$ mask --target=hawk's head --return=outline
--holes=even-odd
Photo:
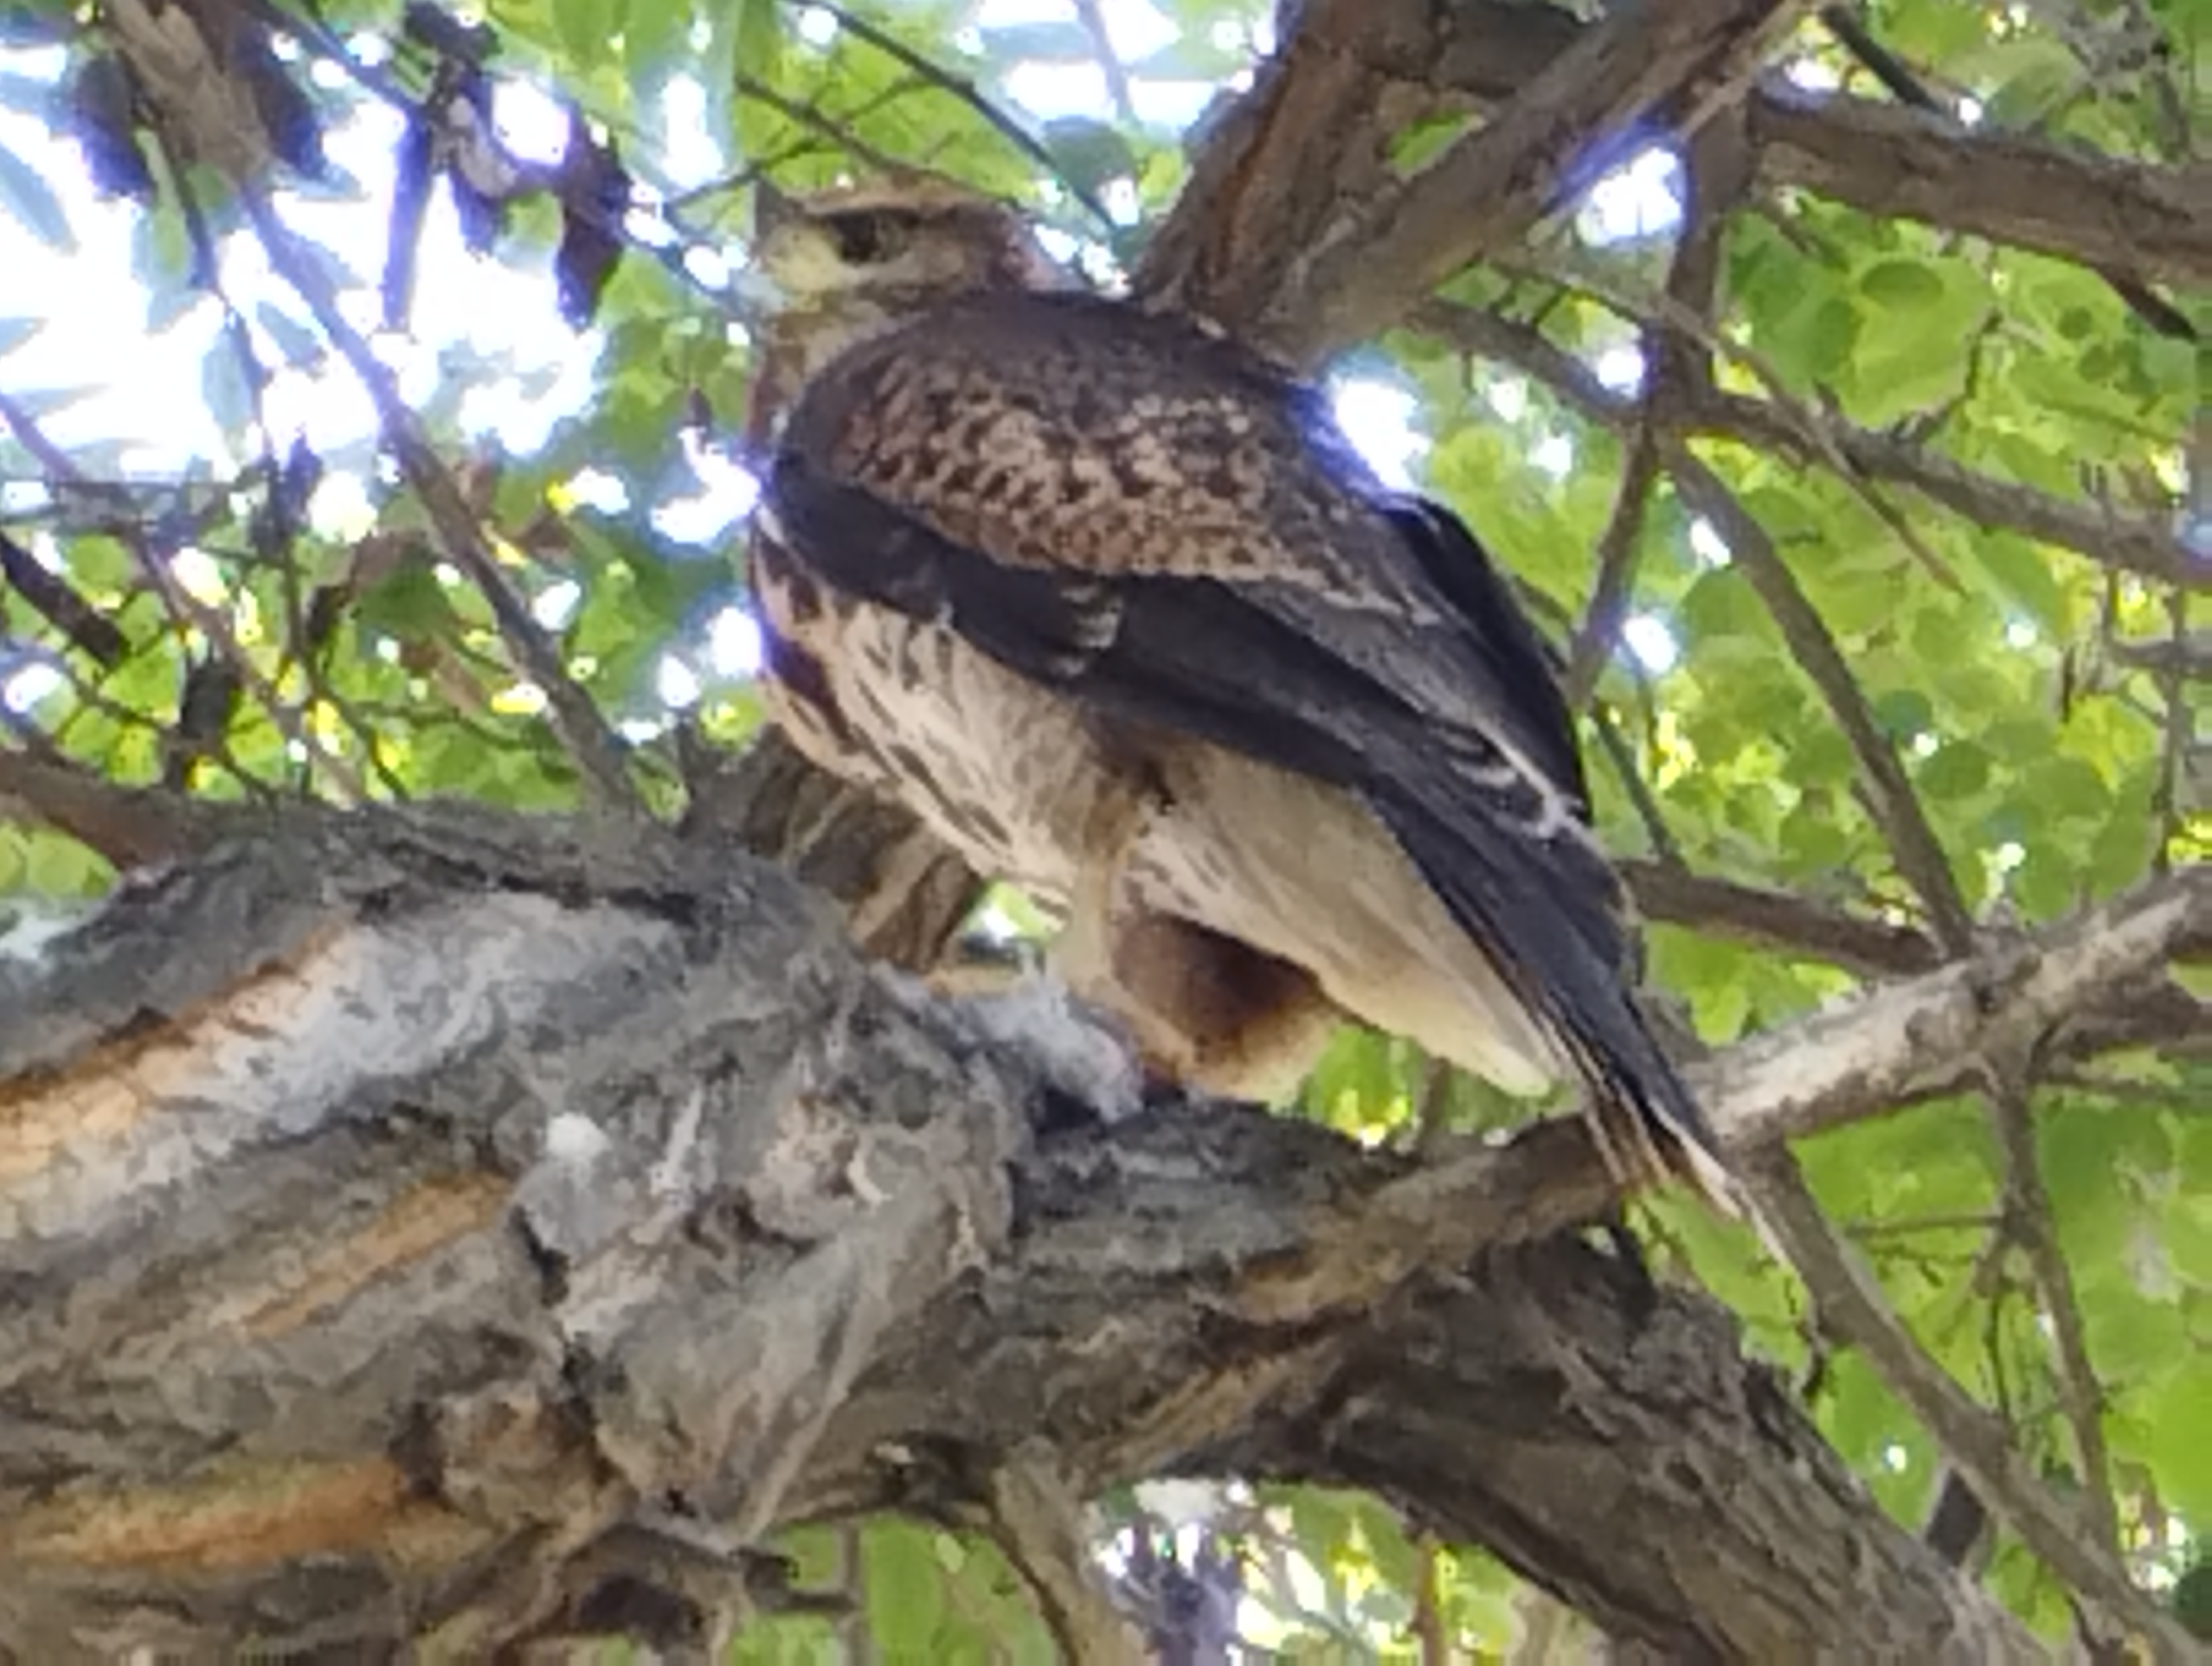
[[[751,433],[763,434],[800,386],[846,347],[935,303],[975,291],[1059,288],[1069,281],[1044,253],[1014,208],[951,181],[918,175],[895,183],[838,187],[796,198],[764,191],[758,209],[752,263],[773,295],[757,380]]]
[[[1013,208],[948,181],[919,179],[891,185],[841,187],[799,198],[767,197],[763,202],[754,255],[758,270],[794,311],[860,304],[897,314],[957,294],[980,289],[1050,288],[1064,281]]]

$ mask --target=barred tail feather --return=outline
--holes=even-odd
[[[1693,1097],[1653,1036],[1626,978],[1622,937],[1613,907],[1618,884],[1596,853],[1574,832],[1542,836],[1531,831],[1523,818],[1471,784],[1447,818],[1426,804],[1379,793],[1373,805],[1465,932],[1482,948],[1515,995],[1539,1017],[1583,1081],[1592,1134],[1609,1168],[1623,1183],[1640,1184],[1680,1177],[1727,1216],[1740,1218],[1751,1213]]]

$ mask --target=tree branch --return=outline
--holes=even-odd
[[[2026,1252],[2055,1346],[2061,1403],[2074,1441],[2081,1494],[2087,1505],[2087,1523],[2100,1549],[2117,1558],[2124,1552],[2107,1443],[2104,1434],[2105,1396],[2088,1353],[2085,1324],[2070,1267],[2058,1243],[2056,1215],[2036,1146],[2033,1107],[2021,1057],[1998,1064],[1988,1099],[2003,1159],[2004,1230]]]
[[[0,1273],[22,1297],[0,1311],[0,1559],[27,1574],[0,1594],[0,1639],[38,1659],[82,1625],[155,1612],[173,1646],[250,1634],[389,1637],[398,1621],[471,1647],[579,1627],[594,1606],[586,1570],[611,1535],[763,1525],[897,1505],[928,1514],[973,1507],[1000,1460],[1041,1439],[1088,1486],[1179,1469],[1370,1484],[1443,1530],[1482,1539],[1617,1634],[1670,1654],[1765,1661],[1826,1646],[1964,1659],[2027,1657],[2021,1629],[1880,1512],[1705,1298],[1658,1290],[1576,1240],[1470,1262],[1465,1201],[1477,1198],[1493,1244],[1613,1196],[1581,1123],[1553,1122],[1503,1150],[1465,1151],[1436,1177],[1312,1127],[1234,1106],[1134,1104],[1121,1049],[1068,1014],[935,1004],[862,969],[789,880],[730,851],[641,836],[636,826],[416,810],[350,818],[309,812],[135,888],[35,967],[0,962]],[[82,1438],[87,1408],[131,1440]]]
[[[274,271],[293,288],[366,389],[378,413],[384,440],[422,503],[444,550],[485,598],[501,637],[522,672],[544,692],[562,738],[599,799],[607,806],[643,815],[643,805],[629,779],[624,748],[583,688],[576,682],[506,575],[454,480],[401,397],[392,373],[342,313],[331,281],[260,196],[249,191],[241,197]]]
[[[2212,934],[2212,869],[2198,868],[2166,876],[2021,940],[1986,948],[1978,958],[1875,989],[1780,1030],[1748,1038],[1691,1073],[1717,1128],[1733,1148],[1795,1139],[1959,1083],[1977,1073],[1980,1059],[2023,1056],[2040,1043],[2061,1057],[2084,1045],[2119,1044],[2103,1031],[2098,1009],[2124,1010],[2123,998],[2171,961],[2197,952]]]
[[[2212,168],[2201,165],[2166,168],[2129,163],[2026,136],[1965,127],[1949,119],[1873,100],[1806,94],[1771,83],[1747,106],[1762,179],[1810,191],[1875,215],[1914,220],[2049,254],[2089,267],[2160,279],[2200,293],[2212,284]]]
[[[918,970],[932,969],[982,891],[983,881],[896,808],[850,792],[805,764],[771,731],[734,759],[718,753],[696,760],[683,835],[694,842],[732,838],[843,904],[869,954]],[[1620,869],[1642,916],[1738,941],[1778,955],[1829,963],[1871,978],[1925,972],[1941,958],[1934,942],[1913,927],[1875,920],[1792,893],[1697,873],[1670,861],[1628,860]],[[158,789],[124,787],[59,757],[0,751],[0,819],[45,824],[79,839],[119,869],[182,860],[259,824],[258,812]]]
[[[2169,524],[2116,515],[2102,506],[2070,502],[2026,486],[1984,476],[1917,445],[1844,423],[1810,407],[1786,412],[1769,400],[1707,388],[1694,391],[1661,419],[1673,434],[1727,439],[1806,463],[1844,464],[1869,480],[1903,485],[1982,526],[2008,528],[2104,564],[2187,587],[2212,587],[2212,566],[2195,557]],[[1626,437],[1635,431],[1638,402],[1606,386],[1589,368],[1530,325],[1473,307],[1437,301],[1416,308],[1408,322],[1461,351],[1512,368],[1541,382],[1583,416]]]
[[[1589,33],[1565,9],[1484,0],[1438,8],[1421,0],[1369,0],[1359,5],[1316,0],[1248,99],[1250,115],[1212,134],[1194,164],[1191,185],[1138,272],[1139,292],[1176,297],[1237,327],[1273,304],[1291,250],[1316,245],[1337,218],[1326,166],[1316,171],[1308,153],[1321,144],[1310,121],[1354,150],[1371,148],[1370,124],[1388,107],[1395,126],[1413,117],[1511,101]],[[2028,136],[2001,133],[1872,100],[1811,94],[1768,76],[1744,100],[1756,178],[1770,184],[1800,186],[1875,216],[1919,220],[2103,270],[2160,280],[2200,292],[2212,281],[2212,177],[2203,166],[2166,169],[2112,158]],[[1237,228],[1233,246],[1206,229],[1224,209]]]
[[[1581,711],[1593,696],[1607,661],[1617,645],[1632,598],[1638,549],[1658,468],[1657,447],[1647,423],[1639,423],[1632,439],[1612,512],[1597,550],[1597,573],[1588,603],[1568,652],[1562,690],[1570,710]]]
[[[2212,681],[2212,631],[2194,631],[2161,639],[2142,640],[2116,640],[2106,643],[2106,651],[2119,664],[2172,678]]]
[[[1026,1443],[993,1469],[982,1490],[986,1527],[1028,1584],[1066,1660],[1105,1666],[1136,1666],[1150,1658],[1137,1630],[1111,1603],[1084,1532],[1081,1499],[1069,1487],[1051,1448],[1041,1440]]]
[[[1874,817],[1889,842],[1899,871],[1920,897],[1939,942],[1952,954],[1964,953],[1973,941],[1973,923],[1942,848],[1892,746],[1876,727],[1872,714],[1834,639],[1768,536],[1717,476],[1678,441],[1665,447],[1665,463],[1684,499],[1720,532],[1739,569],[1765,604],[1796,660],[1820,693],[1857,756]]]
[[[39,757],[27,751],[0,751],[0,819],[46,824],[80,841],[119,869],[153,865],[196,854],[217,838],[242,829],[258,818],[252,810],[156,788],[125,788],[59,756]]]
[[[1938,947],[1926,934],[1909,926],[1878,921],[1786,892],[1698,874],[1668,862],[1629,861],[1620,866],[1641,916],[1733,939],[1775,953],[1832,963],[1869,977],[1893,976],[1931,970],[1942,958]]]
[[[1948,1456],[2036,1554],[2071,1586],[2126,1621],[2130,1629],[2152,1644],[2157,1660],[2177,1664],[2201,1657],[2197,1645],[2156,1603],[2133,1584],[2114,1552],[2032,1471],[1996,1418],[1973,1401],[1922,1351],[1891,1310],[1879,1286],[1827,1225],[1788,1150],[1776,1146],[1747,1166],[1753,1189],[1771,1227],[1810,1289],[1825,1327],[1863,1353],[1884,1382],[1926,1425]]]
[[[1793,0],[1677,0],[1668,6],[1618,9],[1578,38],[1492,119],[1369,204],[1355,224],[1292,268],[1288,284],[1250,332],[1301,364],[1382,332],[1457,270],[1515,240],[1613,164],[1668,133],[1694,131],[1715,108],[1734,99],[1772,39],[1806,6]]]

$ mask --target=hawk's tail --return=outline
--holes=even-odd
[[[1592,1133],[1610,1170],[1625,1183],[1644,1184],[1679,1177],[1731,1218],[1755,1213],[1723,1159],[1705,1116],[1650,1031],[1627,981],[1624,938],[1616,911],[1618,880],[1577,829],[1539,832],[1471,781],[1447,818],[1427,804],[1379,794],[1375,806],[1468,937],[1484,950],[1509,989],[1541,1021],[1583,1080]]]

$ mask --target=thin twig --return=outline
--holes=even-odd
[[[2200,1651],[2176,1622],[2131,1582],[2123,1564],[2074,1508],[2054,1494],[2009,1441],[2002,1423],[1973,1400],[1921,1348],[1894,1313],[1879,1286],[1824,1219],[1787,1146],[1774,1145],[1740,1163],[1768,1221],[1814,1296],[1824,1326],[1838,1340],[1858,1348],[1883,1382],[1923,1422],[1981,1498],[2003,1517],[2031,1550],[2072,1588],[2103,1607],[2150,1643],[2160,1662],[2184,1663],[2198,1658]]]
[[[362,801],[369,796],[354,766],[329,749],[247,655],[220,611],[203,604],[178,585],[165,553],[139,523],[118,526],[118,533],[154,593],[176,626],[195,629],[237,672],[242,684],[264,708],[281,734],[327,770],[337,796],[346,801]],[[4,394],[0,394],[0,421],[54,478],[82,488],[84,484],[67,453],[51,441],[28,411]],[[232,764],[226,764],[243,780],[251,780]]]
[[[842,122],[811,105],[790,99],[754,76],[739,72],[733,80],[737,91],[797,125],[823,137],[870,168],[891,178],[903,177],[915,172],[909,164],[866,143]]]
[[[1099,66],[1115,112],[1121,121],[1133,125],[1138,119],[1128,74],[1115,48],[1100,0],[1073,0],[1079,22],[1091,40],[1094,57]]]
[[[2178,651],[2160,672],[2159,679],[2165,705],[2160,775],[2153,796],[2153,808],[2158,818],[2158,838],[2152,860],[2155,872],[2169,870],[2183,831],[2188,793],[2186,778],[2190,756],[2195,743],[2195,708],[2185,698],[2185,660]],[[2188,639],[2188,596],[2178,587],[2167,594],[2169,641],[2179,651]]]
[[[981,93],[971,80],[949,71],[892,33],[833,0],[802,0],[810,9],[824,12],[836,19],[842,29],[896,60],[920,78],[965,104],[1024,155],[1059,182],[1081,207],[1110,233],[1119,231],[1115,220],[1095,195],[1068,174],[1049,149],[1019,123]]]
[[[1686,500],[1719,530],[1740,572],[1760,595],[1802,671],[1819,690],[1860,761],[1873,812],[1892,848],[1899,872],[1919,896],[1938,939],[1951,955],[1967,953],[1973,942],[1973,921],[1948,863],[1893,748],[1876,726],[1872,711],[1832,634],[1767,534],[1723,482],[1680,441],[1668,441],[1665,463]]]
[[[1820,20],[1899,102],[1948,120],[1956,112],[1927,89],[1922,74],[1876,40],[1846,5],[1830,3],[1819,9]],[[2191,338],[2194,332],[2185,315],[2128,272],[2100,266],[2090,267],[2116,296],[2152,330],[2183,339]]]
[[[1638,423],[1630,446],[1612,514],[1598,547],[1597,574],[1588,606],[1571,646],[1563,687],[1571,711],[1587,706],[1625,622],[1633,589],[1636,562],[1652,488],[1658,473],[1656,444],[1648,416]]]
[[[2057,1241],[2054,1207],[2035,1145],[2033,1106],[2023,1073],[2005,1067],[1988,1098],[2003,1160],[2004,1225],[2007,1234],[2025,1250],[2056,1348],[2060,1399],[2075,1444],[2081,1487],[2100,1545],[2117,1557],[2123,1552],[2109,1452],[2103,1429],[2104,1393],[2089,1357],[2083,1316],[2070,1266]]]
[[[1451,1633],[1442,1613],[1440,1566],[1443,1550],[1432,1533],[1421,1532],[1415,1541],[1419,1560],[1413,1614],[1409,1626],[1418,1645],[1419,1666],[1448,1666],[1452,1658]]]
[[[1787,408],[1765,398],[1707,389],[1684,408],[1662,414],[1667,433],[1724,438],[1836,469],[1842,458],[1847,482],[1856,475],[1905,487],[1979,526],[2007,528],[2075,552],[2102,566],[2195,587],[2212,587],[2212,565],[2193,556],[2168,522],[2122,518],[2014,483],[1998,480],[1887,435],[1859,428],[1801,401]],[[1409,323],[1462,351],[1515,369],[1539,381],[1585,418],[1626,437],[1638,419],[1638,401],[1610,390],[1589,366],[1528,324],[1456,303],[1433,301],[1415,310]]]
[[[1620,280],[1571,251],[1546,251],[1540,264],[1500,256],[1498,265],[1556,281],[1638,324],[1648,337],[1656,332],[1671,349],[1662,358],[1673,370],[1662,404],[1692,411],[1716,391],[1710,365],[1680,350],[1684,341],[1753,375],[1761,385],[1766,406],[1782,414],[1802,446],[1808,448],[1893,534],[1936,582],[1955,593],[1964,588],[1946,562],[1927,545],[1910,520],[1874,489],[1874,478],[1855,463],[1810,402],[1796,397],[1778,369],[1765,355],[1715,326],[1702,309],[1685,304],[1678,296]]]
[[[1659,865],[1679,871],[1686,867],[1685,857],[1667,824],[1656,800],[1642,778],[1634,753],[1608,711],[1598,706],[1590,711],[1591,722],[1623,787],[1644,828]]]
[[[1678,860],[1632,860],[1620,865],[1639,913],[1646,921],[1661,921],[1755,945],[1769,952],[1830,963],[1869,977],[1891,977],[1926,972],[1941,963],[1941,950],[1925,933],[1911,927],[1865,917],[1796,894],[1692,873]]]
[[[623,748],[506,576],[455,481],[401,396],[392,372],[377,358],[367,340],[343,318],[332,285],[258,193],[247,191],[242,199],[274,271],[296,291],[366,388],[379,414],[385,441],[421,500],[447,553],[484,595],[502,638],[524,672],[544,693],[562,739],[605,806],[640,815],[647,813],[628,775]]]
[[[2122,666],[2151,672],[2160,676],[2199,680],[2212,680],[2212,632],[2184,630],[2154,640],[2112,640],[2103,646],[2112,660]]]

